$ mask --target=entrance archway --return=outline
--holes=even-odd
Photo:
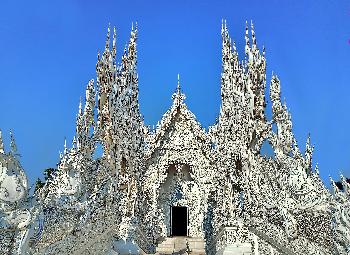
[[[172,206],[171,209],[171,235],[174,236],[187,236],[188,234],[188,208],[183,206]]]

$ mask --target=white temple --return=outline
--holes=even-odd
[[[97,81],[91,80],[86,87],[85,103],[80,103],[76,124],[76,135],[70,148],[65,147],[57,169],[33,195],[29,195],[27,178],[19,162],[19,158],[14,139],[11,133],[11,151],[5,152],[0,133],[0,254],[207,254],[260,255],[350,254],[350,186],[342,176],[343,191],[339,189],[332,179],[333,192],[327,189],[320,178],[317,167],[313,170],[312,163],[313,148],[308,138],[305,153],[301,153],[292,132],[291,116],[280,98],[280,82],[275,74],[270,81],[270,98],[272,102],[272,120],[267,120],[265,113],[266,60],[265,52],[258,49],[253,26],[246,26],[244,60],[240,62],[235,45],[229,36],[225,20],[222,26],[222,51],[221,106],[218,121],[207,131],[201,127],[194,115],[186,106],[179,80],[172,98],[173,103],[154,130],[145,126],[139,109],[138,96],[137,53],[136,47],[137,27],[132,29],[129,42],[122,56],[120,65],[116,64],[116,34],[115,29],[111,45],[109,28],[104,53],[98,56],[96,68]],[[260,152],[263,143],[269,143],[274,150],[274,157],[263,156]],[[103,146],[103,155],[97,159],[93,156],[98,144]]]

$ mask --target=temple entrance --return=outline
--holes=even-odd
[[[174,236],[187,236],[188,218],[188,209],[187,207],[177,206],[172,206],[171,209],[171,235]]]

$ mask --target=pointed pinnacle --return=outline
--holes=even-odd
[[[223,38],[224,43],[227,39],[228,37],[227,25],[226,20],[227,19],[222,19],[222,23],[221,34]]]
[[[346,178],[345,178],[343,174],[340,174],[342,184],[344,188],[344,190],[348,193],[350,192],[349,187],[350,189],[349,183],[348,183]]]
[[[138,33],[137,28],[137,22],[135,22],[135,28],[133,23],[132,21],[131,38],[130,36],[130,41],[132,37],[135,41],[137,38],[137,31]]]
[[[329,178],[334,192],[335,192],[336,196],[339,191],[339,189],[335,182],[329,174]]]
[[[256,41],[254,27],[252,19],[251,22],[251,29],[252,41],[252,45],[255,45],[256,47]]]
[[[117,28],[113,27],[113,46],[112,44],[113,48],[114,50],[116,46],[116,29]]]
[[[232,46],[234,51],[235,53],[237,49],[236,48],[236,44],[234,40]]]
[[[177,93],[180,94],[181,90],[180,81],[180,77],[178,72],[177,80],[178,78],[177,89]]]
[[[67,152],[67,145],[66,136],[64,139],[64,154],[68,153]]]
[[[79,108],[79,116],[83,115],[82,114],[82,98],[80,95]]]
[[[127,46],[128,46],[126,42],[124,49],[124,55],[126,55],[127,51]]]
[[[307,142],[307,144],[306,145],[310,147],[311,147],[311,137],[310,133],[308,133]]]
[[[317,162],[315,167],[315,171],[318,176],[319,174],[318,162]]]
[[[106,42],[105,49],[108,50],[109,50],[110,38],[110,24],[109,22],[107,33]]]
[[[245,47],[245,51],[246,55],[248,55],[250,51],[250,48],[249,35],[248,23],[246,20],[245,33],[245,43],[246,43]]]
[[[17,155],[17,147],[15,141],[14,134],[13,136],[13,132],[14,131],[10,130],[10,140],[11,138],[10,144],[11,152],[13,155]]]

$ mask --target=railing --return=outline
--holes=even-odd
[[[211,243],[209,247],[209,252],[210,254],[214,254],[223,249],[227,245],[233,244],[237,244],[250,243],[251,242],[251,238],[250,238],[248,229],[243,226],[243,225],[239,224],[239,225],[231,227],[223,227]]]
[[[135,225],[131,225],[132,230],[133,228],[134,234],[134,239],[137,245],[146,253],[154,253],[155,251],[155,245],[148,240],[147,238],[140,229],[138,225],[134,224]]]
[[[240,224],[233,227],[223,227],[212,241],[209,246],[209,254],[215,254],[219,251],[225,248],[225,246],[233,244],[254,243],[253,237],[258,238],[265,241],[272,247],[277,250],[280,254],[287,255],[293,255],[294,253],[289,249],[282,245],[277,241],[272,239],[268,236],[262,232],[258,230],[253,227],[246,227]],[[258,247],[256,245],[255,249]]]

